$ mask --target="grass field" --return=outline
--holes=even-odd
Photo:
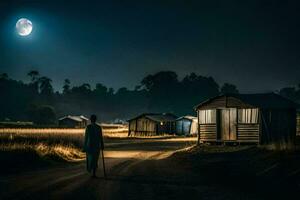
[[[85,155],[82,151],[83,147],[84,133],[84,129],[53,128],[0,128],[0,151],[6,155],[15,154],[22,154],[24,157],[23,153],[30,154],[35,154],[40,157],[50,157],[57,160],[76,161],[84,159]],[[112,138],[123,138],[127,137],[128,131],[127,127],[122,125],[117,125],[103,124],[103,135],[105,140]]]
[[[11,162],[10,156],[20,155],[22,161],[23,160],[22,156],[33,154],[40,158],[51,158],[51,160],[77,161],[85,159],[85,155],[82,150],[83,149],[84,133],[85,129],[65,128],[0,128],[0,153],[2,153],[2,158],[0,155],[0,161],[5,162]],[[125,140],[149,138],[149,136],[132,136],[128,137],[128,128],[126,125],[102,124],[104,143]],[[159,136],[151,136],[152,139],[167,138],[171,138],[175,136],[161,135]]]

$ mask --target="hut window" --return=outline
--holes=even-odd
[[[216,123],[216,110],[199,110],[199,123],[202,124],[207,124]]]
[[[241,123],[258,123],[258,109],[239,109],[238,112],[238,122]]]

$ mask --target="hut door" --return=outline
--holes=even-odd
[[[222,109],[220,112],[220,128],[222,140],[235,140],[237,139],[236,134],[236,127],[237,113],[237,109],[233,109]]]
[[[183,123],[183,134],[188,135],[190,132],[191,122],[189,120],[185,120]]]

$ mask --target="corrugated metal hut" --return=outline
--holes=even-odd
[[[128,119],[129,125],[128,135],[145,135],[149,136],[153,135],[170,134],[174,134],[175,132],[175,121],[178,117],[174,115],[169,113],[146,113],[139,115],[129,120]]]
[[[193,135],[198,133],[198,122],[197,117],[193,116],[183,116],[176,119],[176,134],[179,135]]]
[[[299,105],[281,96],[274,93],[266,93],[264,94],[228,94],[215,97],[201,103],[196,108],[198,119],[198,124],[199,128],[198,135],[198,142],[228,142],[268,144],[285,143],[290,143],[295,141],[296,131],[296,110]]]
[[[68,115],[63,117],[58,120],[59,126],[71,128],[82,128],[86,127],[89,121],[89,119],[84,116],[80,115],[82,116],[74,116]]]

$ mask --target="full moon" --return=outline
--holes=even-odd
[[[29,20],[25,18],[22,18],[18,20],[16,24],[16,29],[19,35],[21,36],[25,36],[29,35],[32,31],[33,25],[32,27],[32,22]]]

